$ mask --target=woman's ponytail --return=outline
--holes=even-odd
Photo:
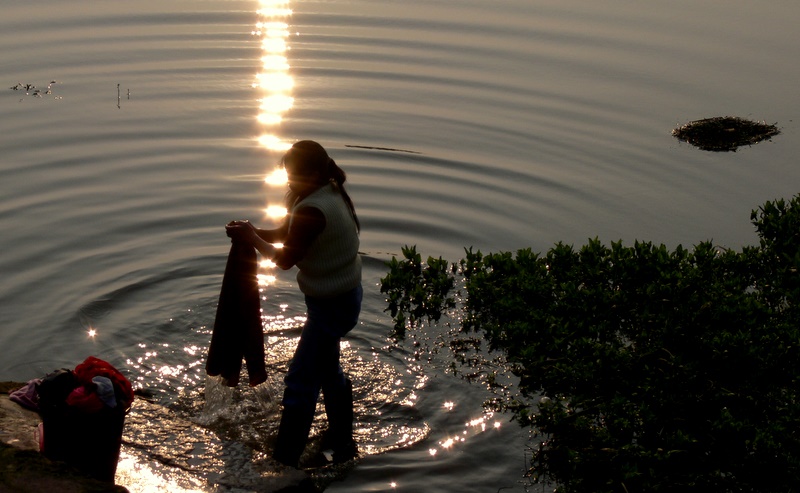
[[[329,177],[336,185],[350,209],[358,231],[360,232],[361,227],[352,199],[344,188],[344,184],[346,180],[346,174],[344,170],[338,166],[332,158],[329,158],[328,163],[328,173]]]

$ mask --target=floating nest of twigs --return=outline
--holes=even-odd
[[[714,117],[705,119],[693,121],[683,125],[673,130],[672,135],[679,139],[704,150],[713,151],[735,151],[739,146],[751,145],[770,138],[781,133],[776,125],[763,122],[756,122],[736,117]]]

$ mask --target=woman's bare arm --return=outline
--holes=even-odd
[[[289,230],[288,220],[285,220],[278,228],[272,229],[265,229],[255,228],[257,236],[267,243],[284,243],[288,235],[288,228]]]

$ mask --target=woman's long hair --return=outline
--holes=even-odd
[[[360,222],[356,213],[353,201],[345,189],[346,174],[344,170],[337,165],[333,159],[329,157],[326,151],[319,143],[309,140],[297,141],[284,155],[282,161],[284,167],[291,167],[296,174],[309,175],[317,171],[320,172],[321,180],[333,182],[337,188],[350,209],[358,231],[360,232]],[[287,209],[291,210],[296,203],[302,198],[290,190],[287,194],[286,199]]]

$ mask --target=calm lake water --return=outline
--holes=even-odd
[[[524,473],[530,437],[504,416],[484,413],[481,404],[489,392],[448,373],[449,358],[434,351],[441,328],[426,328],[406,343],[392,344],[387,338],[391,325],[379,287],[385,263],[405,245],[416,245],[421,254],[458,260],[467,246],[487,252],[529,247],[542,252],[558,241],[580,245],[588,238],[690,245],[706,240],[731,249],[757,243],[749,212],[769,199],[793,197],[800,189],[798,123],[800,113],[799,2],[515,0],[353,0],[345,1],[143,0],[116,2],[42,0],[6,3],[0,23],[0,189],[0,275],[0,380],[26,380],[95,355],[113,363],[175,415],[190,420],[200,412],[206,383],[203,366],[228,246],[223,224],[244,217],[266,226],[275,223],[266,211],[281,201],[282,189],[266,183],[286,145],[306,137],[321,142],[344,169],[362,221],[365,303],[362,319],[345,346],[345,365],[356,381],[358,439],[367,456],[328,491],[526,491]],[[228,466],[210,451],[195,450],[180,475],[146,452],[156,433],[139,426],[122,452],[130,491],[186,490],[213,491]],[[674,140],[669,131],[687,121],[726,114],[778,124],[781,136],[732,153],[708,153]],[[305,312],[292,272],[266,272],[264,309],[269,363],[278,377],[290,354]],[[256,445],[274,430],[277,410],[252,410],[246,388],[238,391],[227,434]],[[227,490],[246,491],[246,485],[226,485]]]

